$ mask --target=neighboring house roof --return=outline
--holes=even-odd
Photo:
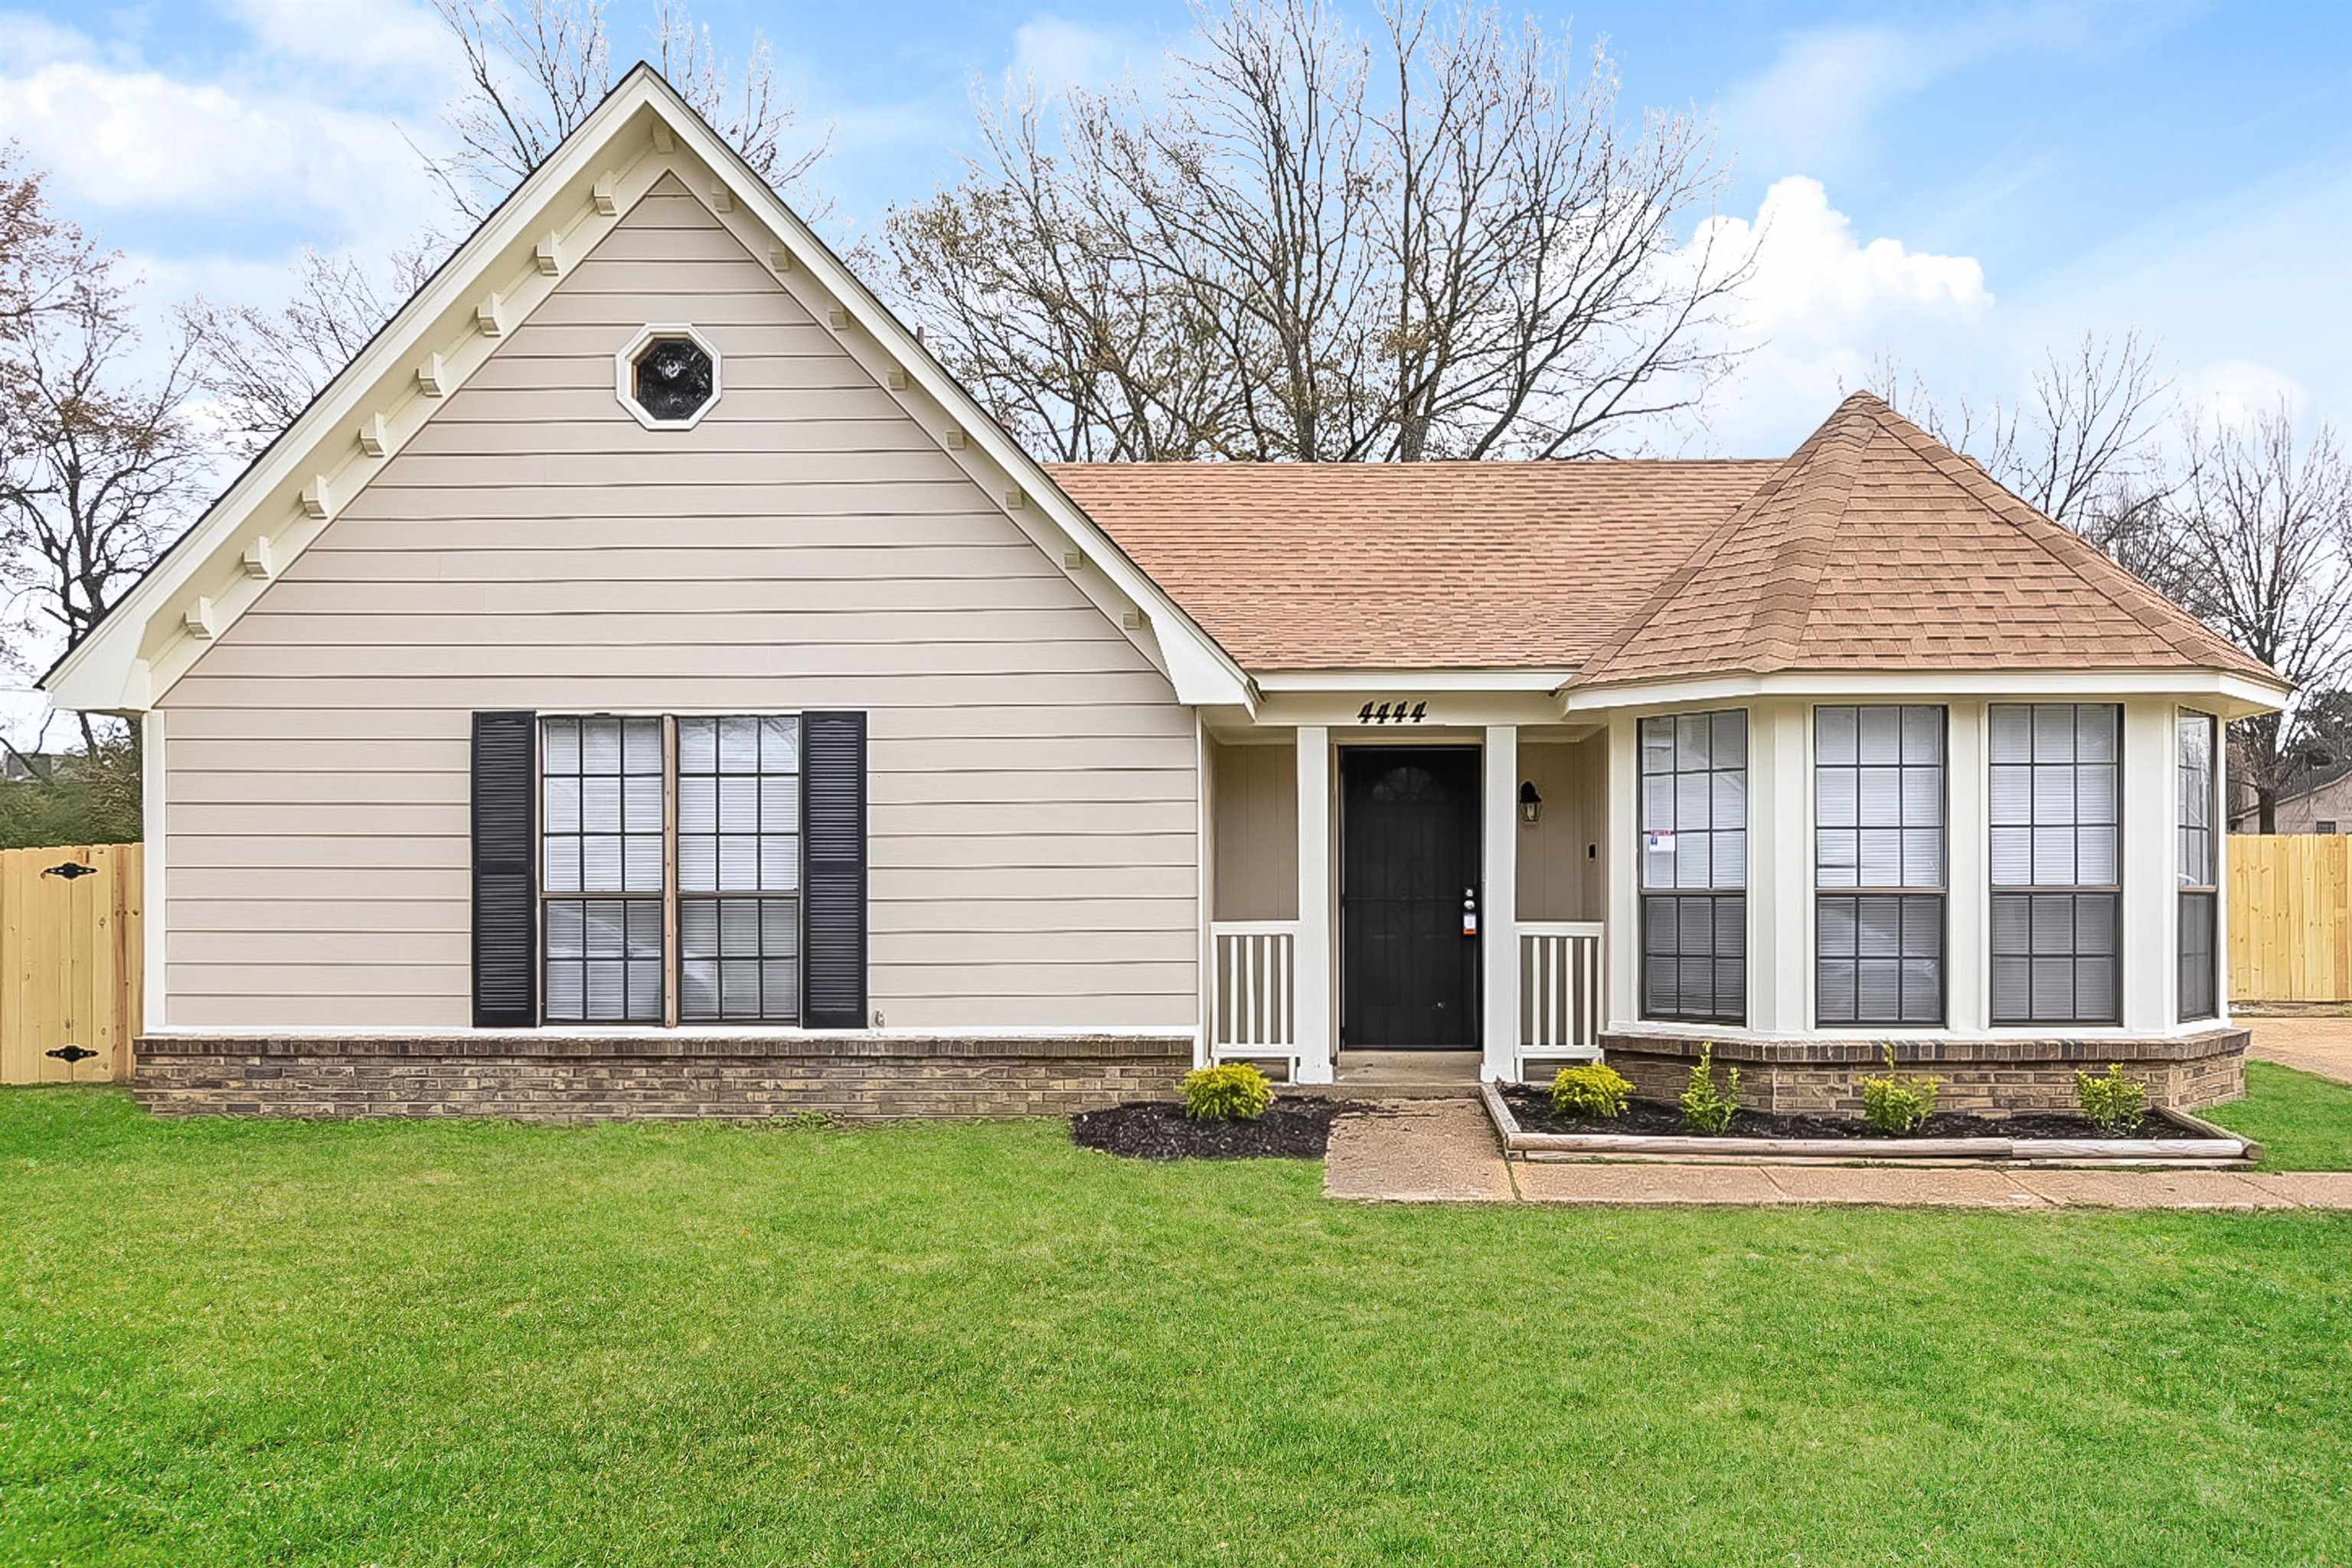
[[[1054,479],[1245,668],[1263,670],[1391,668],[1570,668],[1592,655],[1780,465],[1747,460],[1373,464],[1049,464]]]
[[[2279,685],[2264,668],[1867,394],[1853,395],[1787,460],[1290,465],[1208,464],[1053,465],[1048,471],[1246,668],[1255,670],[1474,668],[1560,668],[1579,686],[1788,670],[2060,669],[2225,671]]]

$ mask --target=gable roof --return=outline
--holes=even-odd
[[[651,67],[640,61],[473,234],[267,450],[255,459],[99,626],[41,679],[59,706],[115,712],[147,710],[416,433],[440,406],[646,193],[666,177],[680,179],[833,330],[838,341],[1034,542],[1070,568],[1072,579],[1192,703],[1250,703],[1255,695],[1237,665],[1066,496],[782,201]]]
[[[1584,686],[1730,672],[1942,669],[2218,670],[2277,684],[2273,672],[2023,501],[1870,394],[1854,394],[1723,523],[1577,678]]]
[[[1051,475],[1244,667],[1253,670],[1355,668],[1572,668],[1590,657],[1778,466],[1771,461],[1441,462],[1409,464],[1049,464]]]

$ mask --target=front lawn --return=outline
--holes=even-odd
[[[1061,1122],[858,1130],[151,1121],[112,1090],[0,1093],[0,1561],[88,1563],[870,1563],[2342,1564],[2352,1521],[2352,1215],[1360,1208],[1324,1202],[1316,1162],[1138,1163],[1073,1147]]]
[[[2263,1170],[2352,1170],[2352,1086],[2267,1061],[2251,1060],[2247,1064],[2248,1095],[2242,1100],[2200,1112],[2204,1118],[2263,1145]]]

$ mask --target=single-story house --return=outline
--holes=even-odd
[[[45,684],[59,704],[131,717],[145,742],[147,1014],[134,1087],[157,1110],[560,1115],[978,1112],[1067,1109],[1160,1089],[1200,1061],[1263,1059],[1301,1084],[1347,1079],[1353,1054],[1451,1048],[1498,1080],[1603,1054],[1649,1092],[1672,1094],[1704,1044],[1743,1069],[1750,1103],[1790,1110],[1844,1102],[1886,1049],[1948,1079],[1948,1104],[2070,1104],[2074,1067],[2121,1060],[2178,1106],[2234,1093],[2244,1047],[2225,1001],[2221,725],[2279,704],[2287,684],[1868,395],[1853,395],[1781,460],[1351,466],[1044,466],[1029,458],[656,74],[639,67],[500,207]]]

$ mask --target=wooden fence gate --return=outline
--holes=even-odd
[[[2352,835],[2231,835],[2228,841],[2229,886],[2228,938],[2232,998],[2241,1002],[2352,1002]]]
[[[141,1027],[142,988],[142,846],[123,844],[0,850],[0,1084],[96,1082],[128,1079],[131,1042]]]

